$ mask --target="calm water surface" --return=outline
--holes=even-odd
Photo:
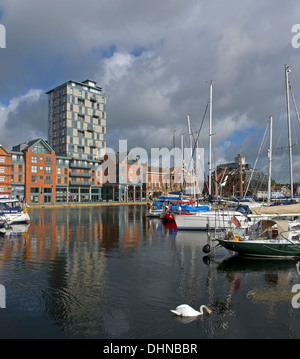
[[[0,283],[6,287],[6,308],[0,309],[0,338],[32,338],[153,339],[249,338],[300,338],[300,309],[293,308],[291,301],[294,294],[291,290],[293,285],[300,283],[300,277],[297,273],[295,261],[252,260],[238,257],[223,248],[216,249],[212,256],[206,257],[201,249],[208,239],[206,233],[178,231],[171,225],[163,225],[159,219],[150,219],[145,217],[146,206],[130,206],[126,207],[106,207],[51,209],[30,209],[32,222],[29,227],[14,226],[14,231],[0,238]],[[212,314],[192,319],[183,319],[175,316],[169,311],[184,302],[198,309],[201,304],[205,304],[212,310]]]

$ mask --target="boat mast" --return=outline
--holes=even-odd
[[[212,120],[212,89],[213,83],[211,80],[210,84],[210,88],[209,105],[210,116],[209,119],[209,164],[209,195],[211,195],[211,188],[212,166],[211,168],[212,160]]]
[[[270,205],[271,197],[271,182],[272,164],[272,132],[273,120],[272,116],[269,117],[270,123],[270,130],[269,128],[270,134],[270,141],[268,157],[269,157],[269,169],[268,186],[268,202],[267,200],[268,205]]]
[[[242,198],[243,194],[243,166],[242,159],[242,155],[240,152],[239,157],[239,164],[240,180],[240,195]]]
[[[290,172],[290,178],[291,196],[291,200],[293,200],[293,178],[292,159],[292,153],[291,134],[290,114],[289,91],[289,86],[288,73],[291,72],[289,66],[285,65],[285,72],[286,92],[286,96],[287,114],[288,128],[289,152]]]
[[[184,157],[183,140],[183,134],[180,135],[181,149],[181,159],[182,173],[181,188],[183,193],[185,183],[184,178],[184,172],[185,168],[184,163]]]

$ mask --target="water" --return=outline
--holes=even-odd
[[[24,232],[8,234],[0,239],[0,283],[6,288],[6,308],[0,309],[0,338],[7,338],[160,339],[249,338],[300,338],[300,309],[292,307],[292,285],[300,283],[300,277],[297,273],[295,261],[252,260],[238,257],[223,248],[216,249],[209,258],[201,251],[207,240],[207,233],[178,231],[171,225],[163,225],[159,219],[150,219],[145,216],[146,206],[70,208],[60,209],[30,209],[32,222],[28,228],[16,227]],[[184,302],[197,309],[204,303],[212,310],[212,314],[190,319],[178,318],[169,311]]]

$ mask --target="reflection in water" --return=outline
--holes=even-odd
[[[106,261],[110,251],[116,248],[121,251],[138,247],[143,236],[142,215],[136,215],[136,208],[132,207],[131,211],[123,210],[121,214],[119,209],[114,211],[105,209],[98,211],[91,209],[50,209],[32,210],[32,219],[29,227],[16,226],[9,230],[1,242],[0,263],[0,273],[5,274],[13,258],[21,258],[23,273],[13,271],[8,280],[14,284],[14,299],[17,307],[32,310],[42,310],[46,312],[49,319],[63,325],[66,333],[70,331],[73,336],[98,335],[99,321],[102,317],[106,328],[113,335],[123,327],[120,323],[123,316],[117,311],[119,322],[118,326],[113,330],[109,316],[105,311],[107,300],[107,290]],[[80,318],[81,325],[77,332],[77,318]],[[24,302],[24,288],[26,293]]]
[[[209,256],[205,256],[202,249],[207,240],[206,232],[177,231],[175,225],[162,223],[159,219],[146,217],[144,206],[115,207],[48,209],[31,209],[31,224],[25,227],[15,227],[0,239],[0,282],[7,288],[7,308],[0,324],[0,337],[93,338],[251,338],[267,337],[297,338],[300,334],[299,312],[291,307],[291,287],[300,282],[294,261],[253,260],[235,256],[220,246]],[[205,303],[212,311],[211,315],[193,319],[174,317],[169,310],[185,302],[195,308]]]

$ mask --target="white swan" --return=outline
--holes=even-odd
[[[205,305],[201,305],[199,311],[197,311],[188,305],[187,304],[183,304],[178,306],[177,306],[175,310],[171,310],[171,312],[179,316],[188,317],[192,317],[196,316],[203,315],[203,309],[207,309],[206,310],[209,314],[213,312],[206,306]]]

